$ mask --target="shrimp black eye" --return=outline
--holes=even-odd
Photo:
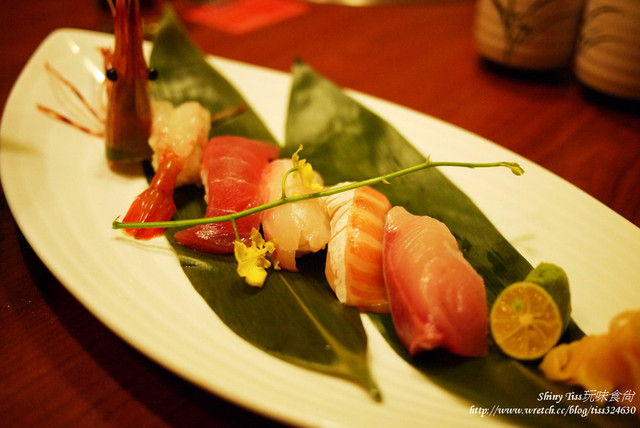
[[[148,77],[150,81],[153,81],[157,79],[158,77],[158,71],[154,68],[149,68],[148,73]]]
[[[111,69],[106,70],[106,76],[110,81],[114,82],[118,80],[118,75],[117,71],[113,68],[109,68]]]

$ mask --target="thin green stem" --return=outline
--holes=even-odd
[[[188,227],[205,224],[232,221],[253,214],[289,203],[329,196],[362,187],[380,183],[386,183],[393,179],[432,167],[452,167],[481,168],[504,167],[508,168],[516,175],[522,175],[524,171],[517,163],[507,162],[477,163],[453,162],[446,161],[434,162],[427,159],[424,163],[376,177],[316,192],[300,195],[286,196],[283,186],[283,196],[279,199],[242,211],[221,216],[159,222],[146,222],[126,223],[115,220],[112,224],[112,229],[157,228]],[[293,171],[289,170],[287,174]]]
[[[240,240],[239,233],[237,226],[237,224],[236,219],[232,219],[231,221],[235,236],[235,240],[238,241]]]
[[[295,167],[290,169],[284,174],[282,181],[281,199],[285,199],[287,198],[286,191],[286,182],[289,175],[298,170],[298,169],[299,168]]]

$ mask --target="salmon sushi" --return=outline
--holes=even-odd
[[[389,298],[392,317],[398,336],[411,355],[441,347],[459,355],[475,357],[487,355],[488,351],[488,311],[485,286],[482,278],[464,258],[454,237],[444,223],[430,217],[413,215],[401,207],[394,207],[388,212],[385,223],[383,243],[383,272]]]
[[[368,186],[326,197],[328,211],[331,218],[331,237],[328,244],[325,272],[327,280],[338,298],[343,304],[356,307],[363,311],[389,313],[389,307],[382,269],[382,243],[385,218],[391,206],[385,195]]]
[[[205,147],[202,156],[202,180],[205,186],[205,199],[207,203],[205,217],[220,216],[242,211],[265,203],[260,188],[260,181],[263,171],[270,161],[278,157],[279,148],[272,144],[235,136],[213,137]],[[174,236],[179,243],[197,250],[212,253],[232,253],[234,248],[235,233],[231,222],[224,222],[200,225],[178,232]],[[261,212],[238,219],[236,223],[240,241],[249,246],[251,242],[251,229],[260,227]]]

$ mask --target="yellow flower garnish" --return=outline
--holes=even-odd
[[[302,150],[303,146],[301,144],[299,148],[292,156],[293,167],[296,168],[296,173],[302,182],[304,186],[311,190],[317,191],[318,190],[322,190],[324,187],[315,181],[315,175],[311,164],[307,163],[306,159],[300,159],[298,153]]]
[[[266,269],[271,266],[271,262],[267,259],[267,255],[275,252],[275,244],[270,241],[265,241],[259,231],[253,227],[251,235],[252,244],[248,247],[237,239],[234,244],[234,255],[238,263],[237,273],[244,278],[247,283],[252,286],[261,287],[266,279],[267,275]],[[277,262],[274,269],[279,269]]]

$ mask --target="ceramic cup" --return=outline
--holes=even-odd
[[[587,0],[576,54],[575,67],[575,74],[582,83],[601,92],[620,97],[636,100],[640,100],[640,0]]]
[[[541,71],[571,67],[583,6],[585,0],[476,0],[475,37],[477,50],[480,55],[494,62],[511,67]]]

